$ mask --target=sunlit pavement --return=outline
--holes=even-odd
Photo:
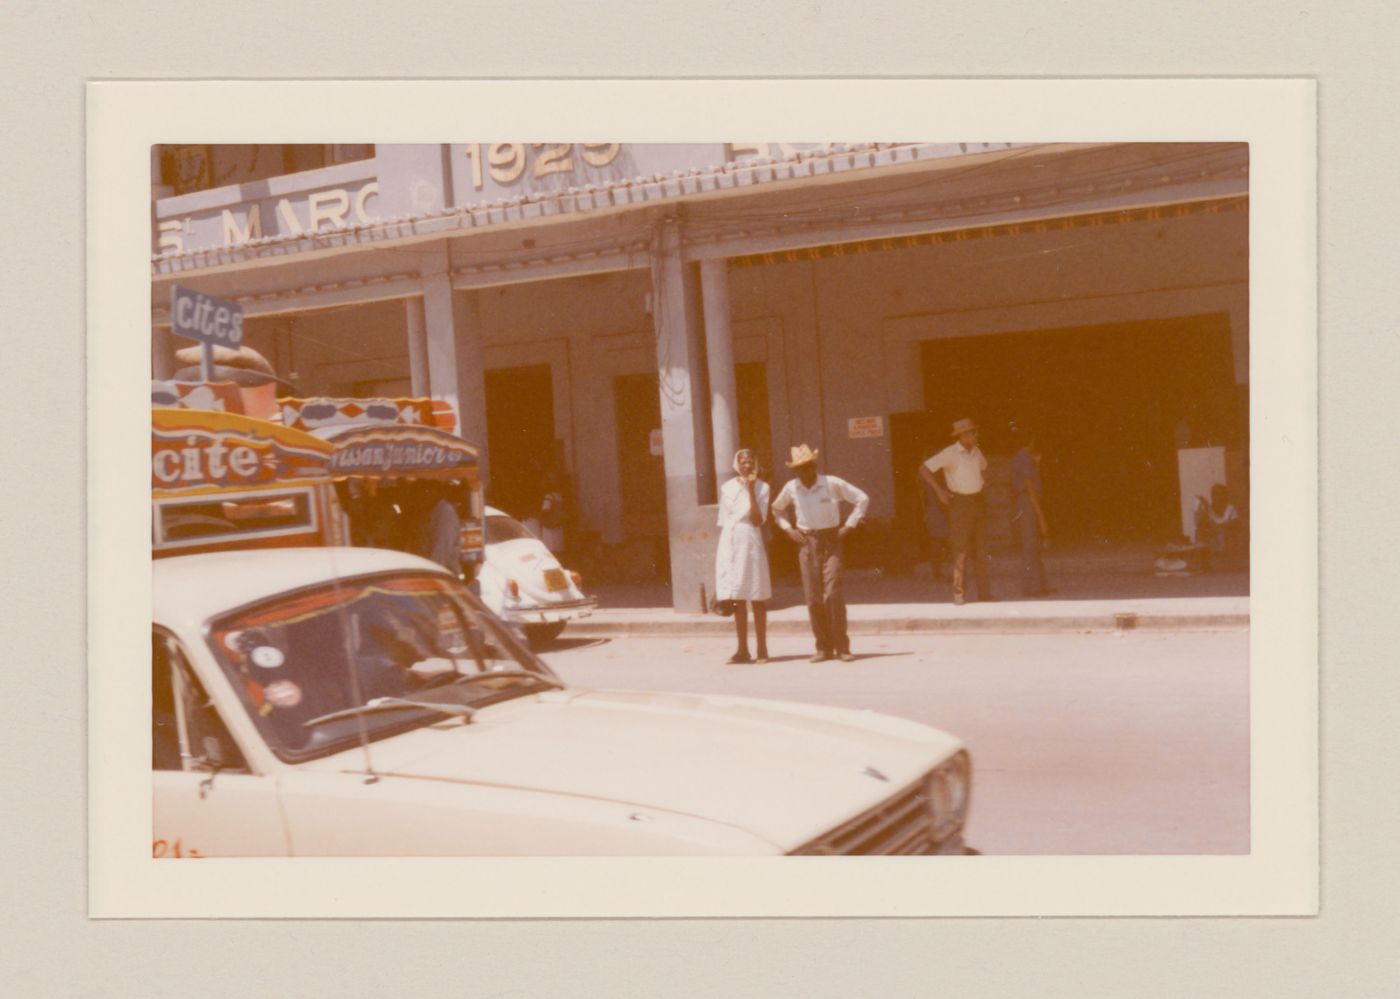
[[[908,632],[1087,632],[1091,631],[1241,629],[1249,623],[1249,597],[1169,598],[1143,598],[1104,600],[1059,599],[1057,595],[1046,599],[1026,600],[1007,598],[994,602],[971,601],[961,606],[946,602],[847,602],[848,624],[851,634],[888,634]],[[723,635],[732,631],[732,622],[715,614],[677,613],[668,606],[632,607],[604,606],[568,627],[573,634],[595,636],[628,635]],[[796,636],[809,634],[808,614],[798,592],[796,600],[777,598],[771,603],[768,619],[774,633]]]
[[[1246,853],[1249,849],[1249,758],[1248,631],[1236,628],[1196,631],[1022,634],[866,634],[853,636],[854,663],[809,663],[810,637],[775,633],[769,647],[775,660],[765,665],[724,666],[734,639],[709,635],[581,637],[566,635],[544,657],[569,683],[587,687],[690,691],[793,700],[886,712],[949,730],[969,744],[976,774],[968,842],[989,854],[1157,854]]]

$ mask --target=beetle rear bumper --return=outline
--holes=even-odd
[[[589,597],[579,600],[548,604],[507,607],[498,612],[500,617],[513,624],[545,624],[589,616],[596,605],[596,598]]]

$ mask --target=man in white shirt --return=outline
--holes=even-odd
[[[785,463],[798,477],[787,482],[771,505],[771,510],[786,533],[799,547],[799,562],[810,622],[816,644],[816,653],[810,661],[820,662],[833,658],[846,662],[855,660],[850,651],[842,586],[842,562],[841,539],[859,524],[870,502],[866,493],[836,476],[818,474],[816,462],[819,453],[804,445],[791,447],[791,459]],[[840,514],[840,504],[843,500],[854,508],[843,523]]]
[[[948,510],[953,558],[953,597],[956,605],[965,603],[966,565],[971,553],[979,600],[996,600],[991,592],[986,537],[986,513],[984,490],[987,460],[978,446],[978,431],[972,419],[958,419],[951,430],[956,441],[929,459],[920,467],[920,475],[933,489],[940,503]],[[941,471],[946,484],[940,483],[936,475]]]

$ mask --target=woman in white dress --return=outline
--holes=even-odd
[[[766,642],[766,605],[771,596],[771,581],[762,527],[769,514],[770,486],[758,478],[757,459],[750,449],[742,449],[736,453],[733,464],[736,476],[723,484],[719,497],[718,525],[721,529],[716,556],[716,600],[733,602],[737,644],[736,652],[727,664],[763,663],[768,661]],[[746,604],[752,608],[756,635],[756,659],[750,659],[748,652]]]

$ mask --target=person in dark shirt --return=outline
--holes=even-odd
[[[429,511],[420,554],[445,567],[457,577],[461,577],[461,557],[460,542],[461,518],[452,500],[452,489],[446,484],[437,484],[432,491],[432,504]]]
[[[1022,591],[1025,596],[1038,596],[1054,592],[1047,582],[1042,555],[1048,526],[1042,505],[1042,486],[1039,470],[1041,451],[1036,435],[1032,432],[1022,430],[1021,445],[1012,459],[1011,470],[1012,487],[1016,506],[1014,515],[1019,527],[1021,547]]]
[[[950,527],[946,513],[934,490],[933,485],[921,475],[919,481],[924,519],[926,551],[931,568],[932,577],[936,581],[942,577],[944,566],[949,562],[949,547]],[[927,461],[935,452],[931,450],[924,454],[923,460]]]

